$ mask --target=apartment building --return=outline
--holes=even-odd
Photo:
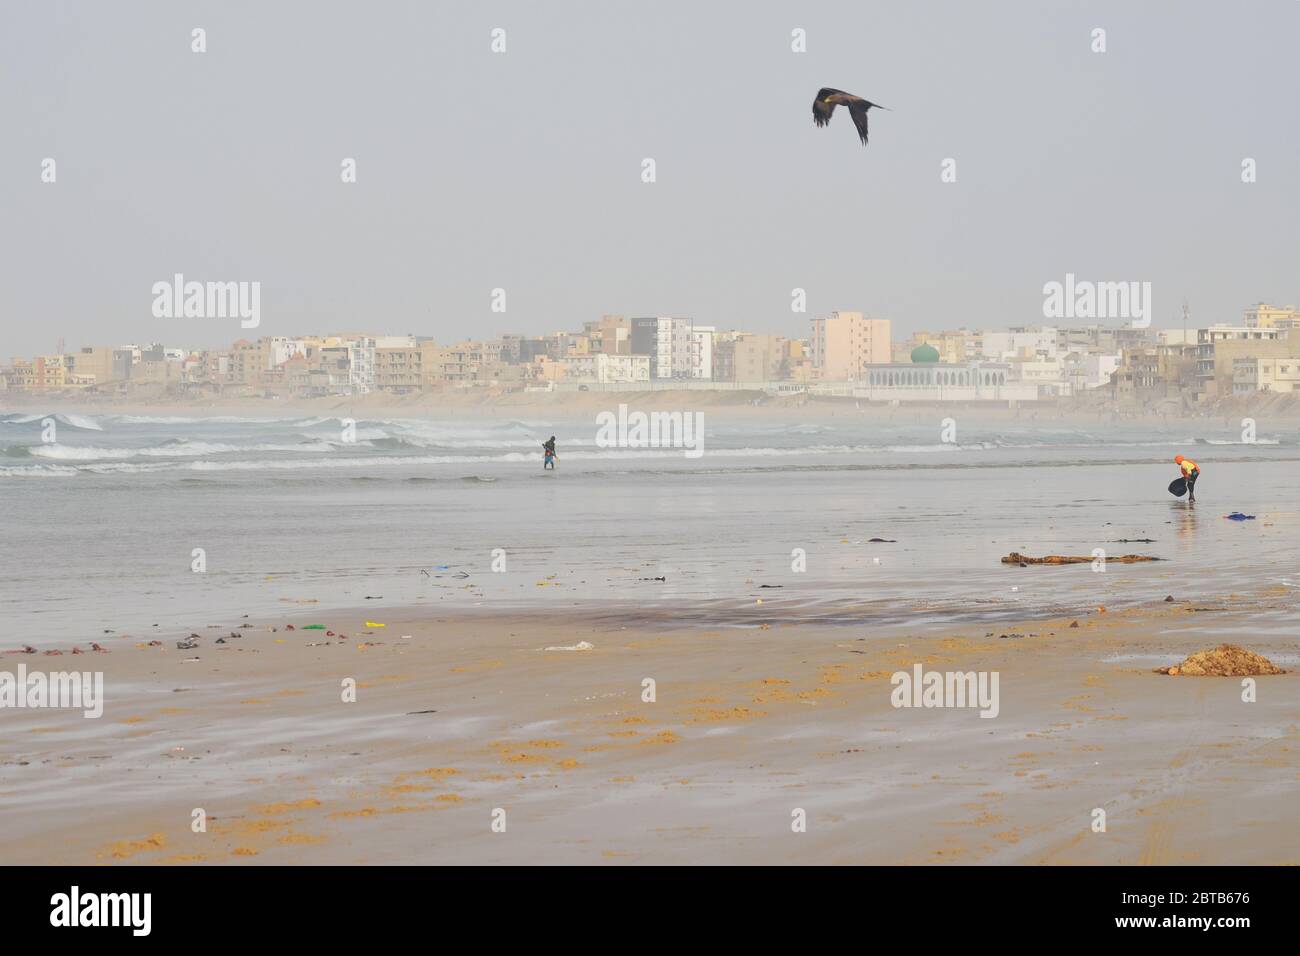
[[[1072,351],[1063,358],[1064,369],[1063,378],[1070,385],[1067,394],[1074,395],[1089,390],[1108,386],[1112,376],[1121,366],[1123,359],[1122,354],[1087,353]]]
[[[134,385],[146,384],[165,389],[177,386],[183,381],[183,359],[168,358],[164,355],[161,359],[146,358],[133,367],[130,379]],[[260,382],[263,373],[259,373],[258,380]]]
[[[130,377],[131,365],[131,355],[127,351],[106,347],[86,347],[75,353],[71,353],[65,356],[69,368],[77,377],[91,377],[95,385],[118,381],[125,381]]]
[[[651,379],[687,379],[700,376],[692,374],[700,360],[699,339],[693,335],[693,321],[688,318],[664,317],[632,318],[630,334],[630,353],[650,356]]]
[[[464,341],[440,350],[438,361],[440,369],[435,372],[434,379],[440,384],[458,386],[471,384],[480,378],[485,368],[485,355],[482,342]]]
[[[1300,392],[1300,357],[1274,358],[1245,357],[1233,360],[1233,394],[1238,395],[1261,392],[1288,393]]]
[[[982,357],[989,361],[1008,361],[1014,358],[1025,360],[1044,360],[1054,358],[1058,353],[1058,328],[1045,326],[1012,327],[1005,331],[984,331],[982,338]]]
[[[1166,400],[1177,400],[1181,403],[1191,402],[1197,397],[1199,385],[1196,367],[1196,347],[1150,345],[1136,348],[1127,348],[1122,352],[1119,364],[1109,375],[1109,396],[1119,404],[1150,406]]]
[[[789,357],[789,341],[781,336],[746,333],[739,333],[726,345],[731,354],[728,362],[730,374],[725,380],[737,382],[755,383],[773,381],[784,377]]]
[[[356,396],[368,394],[375,389],[375,356],[377,345],[374,337],[362,336],[357,338],[348,340],[343,344],[347,351],[348,365],[348,391]]]
[[[233,384],[255,387],[261,387],[263,374],[270,366],[269,340],[261,339],[254,341],[242,339],[232,344],[229,354],[229,366],[228,381]]]
[[[400,394],[427,390],[435,385],[440,377],[440,359],[442,352],[432,340],[422,342],[406,341],[397,345],[377,345],[375,349],[374,387]]]
[[[813,363],[825,381],[849,381],[862,379],[868,365],[890,364],[891,360],[891,325],[890,320],[867,318],[860,312],[837,311],[825,318],[814,318],[812,322],[811,349]]]
[[[650,357],[645,355],[621,355],[598,352],[591,354],[565,357],[558,362],[563,369],[562,380],[569,382],[611,384],[623,384],[646,383],[650,382]]]
[[[1300,335],[1292,340],[1288,330],[1270,327],[1224,326],[1213,326],[1197,331],[1196,363],[1197,389],[1198,395],[1211,398],[1232,394],[1235,388],[1234,362],[1238,359],[1251,358],[1290,358],[1300,356]]]
[[[10,368],[5,372],[6,388],[28,390],[37,387],[37,379],[34,365],[31,360],[15,357],[11,359]]]
[[[1300,327],[1300,310],[1292,306],[1276,306],[1261,302],[1249,307],[1244,310],[1244,325],[1248,328],[1256,329],[1271,328],[1282,330],[1288,330]]]
[[[293,339],[281,336],[268,338],[269,367],[273,368],[283,364],[295,356],[306,356],[308,348],[307,340],[301,338]]]
[[[584,336],[590,342],[588,351],[614,355],[628,355],[632,354],[631,343],[631,323],[623,316],[606,314],[596,321],[584,323]]]
[[[1122,404],[1152,404],[1169,396],[1170,384],[1161,372],[1160,356],[1155,348],[1142,349],[1129,349],[1124,352],[1122,364],[1111,377],[1110,388],[1112,401]]]
[[[713,372],[713,346],[716,329],[711,326],[692,326],[690,344],[690,365],[689,378],[699,380],[707,380],[712,378]]]

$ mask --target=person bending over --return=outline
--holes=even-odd
[[[1195,503],[1194,486],[1201,472],[1197,463],[1181,455],[1177,455],[1173,461],[1179,465],[1182,475],[1186,481],[1189,503]]]

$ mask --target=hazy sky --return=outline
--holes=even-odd
[[[810,316],[850,308],[894,320],[896,337],[916,329],[1042,322],[1043,284],[1073,272],[1082,279],[1151,281],[1157,325],[1174,325],[1185,297],[1196,324],[1236,320],[1250,301],[1300,302],[1300,2],[1289,0],[1118,2],[1035,0],[848,2],[327,2],[69,2],[6,0],[0,6],[0,358],[92,344],[225,345],[244,334],[234,319],[154,319],[150,286],[181,271],[187,279],[261,281],[263,335],[362,327],[452,339],[573,329],[603,313],[682,315],[716,326],[807,336]],[[809,106],[821,85],[852,91],[893,109],[871,114],[871,146],[863,149],[843,108],[827,129],[814,128]],[[807,289],[808,315],[790,312],[792,288]],[[342,158],[357,159],[358,183],[340,182]],[[191,53],[192,28],[206,28],[208,52]],[[507,290],[507,314],[489,311],[494,287]],[[1241,183],[1242,158],[1256,159],[1258,182]],[[57,183],[39,181],[44,157],[57,160]],[[506,30],[507,53],[490,52],[492,28]],[[807,53],[791,53],[792,29],[807,30]],[[941,161],[956,159],[957,183],[940,182]],[[644,157],[657,161],[657,183],[640,181]],[[1106,29],[1106,53],[1091,52],[1093,28]]]

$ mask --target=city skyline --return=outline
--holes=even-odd
[[[496,341],[518,337],[536,339],[578,334],[575,329],[596,324],[602,319],[618,319],[630,322],[663,318],[682,319],[724,334],[766,335],[808,341],[818,320],[841,313],[854,313],[890,324],[891,332],[905,333],[906,338],[892,338],[894,342],[909,341],[919,335],[958,332],[1000,332],[1031,327],[1121,329],[1148,328],[1153,331],[1195,330],[1214,327],[1254,325],[1260,312],[1287,315],[1298,311],[1295,305],[1255,298],[1229,315],[1207,319],[1195,315],[1172,319],[1169,324],[1154,320],[1148,327],[1134,322],[1113,322],[1072,319],[1052,320],[1038,315],[1024,321],[1009,321],[997,326],[933,323],[929,326],[903,330],[892,317],[836,307],[823,313],[802,313],[793,321],[806,327],[803,334],[728,326],[714,320],[686,315],[656,316],[627,312],[598,312],[596,318],[571,320],[570,327],[553,326],[539,331],[525,331],[503,324],[488,335],[442,337],[415,329],[400,329],[380,321],[350,323],[350,327],[309,328],[293,334],[271,333],[259,327],[240,329],[237,317],[230,317],[222,326],[234,335],[207,346],[190,340],[195,337],[173,335],[160,339],[154,339],[99,333],[97,341],[65,342],[64,354],[86,347],[138,348],[156,346],[193,352],[220,350],[235,345],[242,339],[253,341],[265,338],[293,339],[369,337],[406,337],[448,345]],[[27,356],[16,350],[0,351],[0,366],[13,358]],[[59,354],[58,347],[26,354]],[[173,323],[208,321],[176,318]]]
[[[723,329],[685,317],[630,317],[607,313],[575,330],[535,336],[506,332],[495,338],[438,344],[434,338],[372,330],[303,335],[240,337],[227,348],[189,349],[157,343],[85,346],[73,351],[13,359],[0,372],[0,393],[30,394],[75,391],[100,397],[159,387],[170,400],[219,395],[258,398],[429,394],[466,386],[501,393],[558,388],[749,388],[767,392],[804,391],[874,400],[1018,402],[1075,398],[1091,393],[1122,402],[1174,402],[1180,409],[1233,396],[1264,392],[1300,392],[1300,316],[1297,308],[1258,302],[1244,308],[1240,322],[1177,328],[1153,327],[1146,319],[1121,326],[1034,324],[997,329],[922,330],[896,339],[891,321],[848,310],[812,317],[807,338]],[[1080,300],[1130,306],[1139,290],[1085,286]],[[160,283],[160,297],[171,309],[183,296],[179,275],[174,290]],[[204,288],[196,283],[186,308],[202,309]],[[224,290],[232,302],[245,298],[233,288]]]

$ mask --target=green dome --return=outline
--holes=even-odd
[[[927,343],[923,343],[912,350],[910,358],[913,363],[934,363],[940,361],[940,355],[937,349]]]

